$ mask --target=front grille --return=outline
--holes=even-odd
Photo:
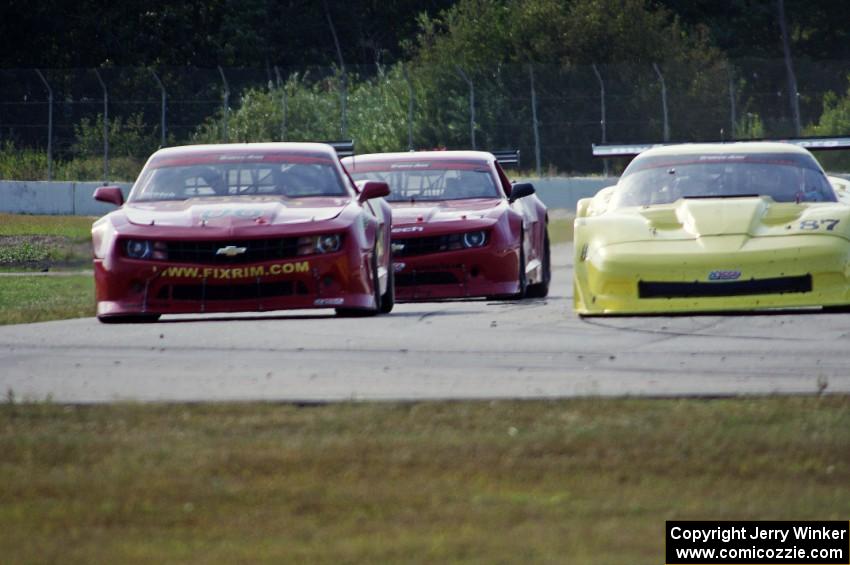
[[[231,264],[252,263],[291,258],[297,255],[297,247],[298,236],[287,238],[261,239],[237,241],[228,240],[220,241],[170,241],[166,242],[169,261],[180,263],[211,264]],[[245,252],[231,256],[217,254],[218,250],[229,247],[236,248],[245,248]]]
[[[163,286],[157,293],[157,299],[166,300],[216,301],[257,299],[308,294],[308,290],[305,284],[299,281],[278,281],[264,283],[220,285],[184,284],[172,284]]]
[[[456,276],[449,272],[440,272],[402,273],[396,273],[394,280],[395,285],[401,287],[421,285],[453,285],[460,284]]]
[[[812,279],[811,274],[802,276],[761,279],[755,279],[744,281],[714,282],[654,282],[640,281],[638,284],[639,298],[684,298],[707,297],[723,297],[812,292]]]
[[[393,253],[395,257],[404,257],[428,254],[448,250],[449,244],[449,236],[435,236],[414,238],[396,239],[393,240]]]

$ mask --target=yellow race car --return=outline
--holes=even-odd
[[[846,308],[850,303],[850,208],[845,196],[847,185],[836,179],[833,184],[810,152],[793,144],[768,142],[671,145],[653,148],[639,154],[628,166],[617,183],[578,203],[574,231],[574,308],[581,315],[608,315],[731,311],[805,307]]]

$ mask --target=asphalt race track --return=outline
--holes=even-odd
[[[156,324],[116,326],[99,324],[94,318],[0,327],[0,391],[22,401],[51,399],[57,402],[253,400],[286,401],[316,401],[354,399],[436,399],[581,396],[586,395],[709,395],[850,392],[850,314],[795,313],[727,316],[636,317],[579,319],[571,310],[571,247],[554,248],[556,266],[550,298],[511,303],[480,301],[398,305],[389,316],[364,319],[340,319],[320,311],[243,315],[172,316]]]

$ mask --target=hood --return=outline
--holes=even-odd
[[[850,206],[839,203],[778,203],[767,197],[708,199],[683,199],[671,204],[617,210],[594,217],[577,219],[577,225],[593,225],[593,234],[602,244],[667,240],[692,240],[708,236],[731,235],[750,237],[780,236],[805,234],[847,236],[848,221],[850,214]]]
[[[407,201],[389,202],[392,208],[394,226],[408,224],[476,219],[481,219],[495,216],[502,212],[501,207],[507,205],[503,199],[495,198],[488,198],[484,199],[471,199],[436,201],[423,201],[412,203]]]
[[[198,227],[203,226],[229,229],[267,224],[278,225],[327,220],[337,217],[350,202],[349,198],[317,198],[289,199],[245,196],[234,197],[191,199],[183,201],[130,202],[123,209],[128,221],[133,224],[175,227]]]
[[[727,199],[682,199],[673,207],[647,208],[639,212],[654,229],[680,231],[695,237],[717,235],[755,235],[769,215],[773,223],[782,215],[784,220],[790,220],[800,215],[803,210],[798,206],[782,207],[761,198],[731,198]]]

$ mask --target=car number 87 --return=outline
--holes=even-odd
[[[820,220],[804,220],[799,222],[799,229],[804,230],[816,230],[824,228],[828,231],[833,231],[835,227],[840,221],[837,219],[824,219]]]

